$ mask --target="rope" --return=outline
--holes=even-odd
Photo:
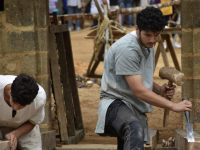
[[[83,30],[74,32],[70,32],[70,35],[73,35],[81,33],[89,30],[93,30],[96,29],[97,26],[92,26],[94,27],[91,27],[84,29]]]
[[[111,28],[111,25],[112,19],[111,22],[107,16],[104,16],[104,18],[102,22],[100,24],[100,17],[98,20],[98,24],[97,33],[95,39],[94,38],[95,44],[94,48],[95,54],[95,59],[98,60],[98,56],[101,50],[100,48],[98,49],[96,48],[100,45],[98,44],[105,43],[106,40],[105,33],[106,30],[108,26],[109,28],[109,36],[111,39],[111,45],[113,42],[113,36]]]

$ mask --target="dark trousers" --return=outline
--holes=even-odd
[[[106,132],[114,136],[117,136],[118,142],[118,146],[117,150],[144,150],[144,137],[143,128],[141,124],[137,118],[127,105],[126,106],[123,102],[118,108],[117,114],[114,120],[112,120],[110,126],[109,124],[109,127],[107,123],[105,125]],[[108,122],[109,122],[109,119],[107,118],[112,118],[112,116],[108,116],[113,114],[111,113],[106,112],[110,115],[106,115],[106,122]]]

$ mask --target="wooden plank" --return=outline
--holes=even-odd
[[[181,28],[182,27],[173,27],[169,28],[163,28],[165,29],[161,32],[161,36],[163,34],[173,34],[182,33]]]
[[[57,53],[56,49],[55,40],[54,34],[50,34],[49,36],[50,50],[49,49],[50,64],[51,74],[53,87],[54,95],[56,103],[57,112],[59,125],[60,137],[62,142],[68,142],[68,136],[67,125],[67,120],[65,116],[64,101],[62,93],[61,83],[60,76],[59,66],[58,64]]]
[[[65,31],[67,32],[63,32],[64,44],[65,52],[61,53],[62,56],[64,53],[64,58],[65,56],[67,64],[66,68],[71,71],[68,72],[69,80],[70,78],[69,83],[71,88],[73,100],[75,116],[76,125],[77,129],[83,129],[83,125],[81,109],[80,104],[78,91],[77,86],[75,73],[73,57],[72,49],[71,44],[71,40],[69,31]],[[65,17],[61,18],[61,19],[64,24],[64,18]],[[65,64],[66,66],[66,63]]]
[[[56,133],[53,129],[52,131],[42,132],[41,134],[42,146],[42,150],[52,150],[56,148]]]
[[[85,134],[85,133],[84,129],[80,129],[82,130],[76,130],[76,135],[74,136],[69,136],[69,144],[77,144],[84,138]]]
[[[102,75],[94,74],[90,74],[86,77],[97,78],[102,78]]]
[[[69,82],[69,78],[68,74],[69,74],[66,62],[67,62],[65,54],[65,47],[64,42],[63,33],[55,33],[57,46],[59,57],[59,62],[61,73],[60,72],[61,79],[63,86],[63,93],[65,104],[66,109],[67,123],[68,121],[67,127],[68,131],[68,135],[71,136],[75,135],[75,130],[74,113],[72,101],[72,94]],[[56,24],[57,21],[53,22]]]
[[[61,24],[63,25],[58,25],[50,26],[50,33],[59,33],[68,31],[68,25],[66,24]]]
[[[155,55],[155,69],[157,64],[159,58],[160,52],[159,46],[158,45]]]
[[[170,53],[175,66],[177,70],[181,71],[181,69],[176,55],[175,51],[173,47],[170,39],[170,35],[168,34],[164,35],[161,35],[162,37],[165,36],[165,39],[167,43],[168,48]]]
[[[162,144],[157,144],[155,148],[152,150],[178,150],[174,147],[163,147]]]
[[[96,1],[98,0],[94,0],[96,6],[100,16],[101,20],[102,21],[104,17],[100,7],[102,7],[98,5],[100,4]]]
[[[93,54],[87,69],[87,71],[85,75],[85,76],[89,77],[90,73],[90,70],[94,60],[95,56],[95,52],[93,52]]]
[[[158,46],[161,52],[163,58],[164,64],[165,66],[169,67],[169,63],[166,53],[165,49],[164,49],[162,37],[160,36],[158,43],[159,45]]]
[[[94,58],[94,63],[92,68],[90,72],[91,74],[95,74],[93,73],[97,70],[96,69],[98,66],[100,62],[100,60],[102,60],[104,53],[104,44],[102,44],[97,48],[102,50],[98,50],[98,55],[97,53],[98,57],[98,60],[95,60]]]
[[[158,140],[158,131],[155,129],[149,129],[150,137],[150,145],[144,145],[145,150],[152,150],[156,147]]]

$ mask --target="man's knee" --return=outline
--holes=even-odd
[[[140,122],[138,121],[133,121],[125,126],[124,127],[122,132],[123,136],[128,137],[126,136],[130,136],[130,138],[132,138],[137,139],[143,141],[144,134],[143,132],[143,128]]]
[[[143,140],[144,135],[143,128],[140,122],[138,121],[133,121],[135,122],[131,122],[129,125],[131,130],[132,133],[133,131],[134,137],[135,135],[138,139],[142,139]]]

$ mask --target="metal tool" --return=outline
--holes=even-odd
[[[190,122],[190,112],[189,111],[185,111],[185,116],[187,121],[186,128],[188,142],[195,142],[193,130],[193,126]],[[181,100],[190,100],[186,97]]]

